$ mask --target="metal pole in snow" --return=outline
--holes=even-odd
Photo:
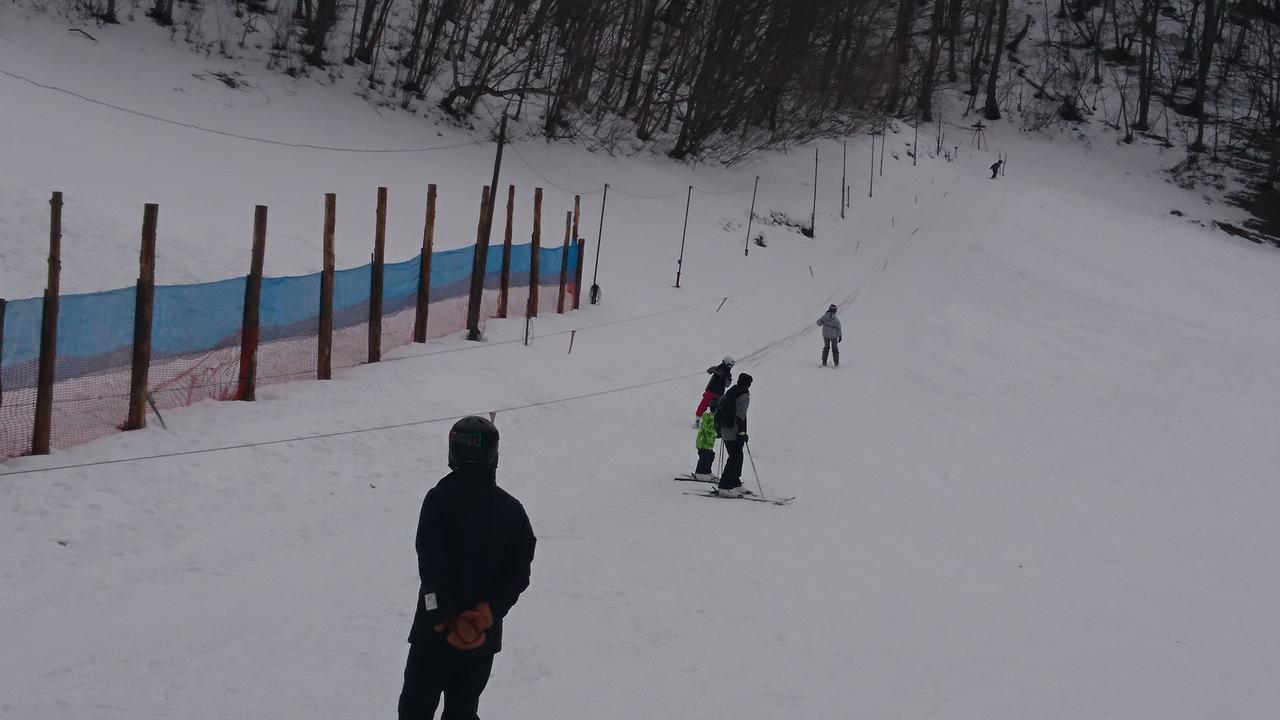
[[[841,209],[841,219],[845,219],[846,176],[847,156],[847,140],[842,142],[842,167],[841,190],[841,199],[840,203]]]
[[[754,218],[754,208],[760,176],[756,176],[754,181],[753,192],[749,217],[746,239],[744,243],[744,256],[749,256],[749,248],[751,237],[752,222]]]
[[[682,232],[682,237],[675,287],[680,289],[680,284],[682,269],[684,251],[687,233],[687,225],[689,214],[691,199],[692,185],[689,185],[687,193],[686,210]]]
[[[815,166],[814,177],[813,200],[811,215],[810,237],[816,237],[816,211],[818,180],[818,148],[815,146],[815,153],[814,168]]]
[[[600,290],[597,282],[599,261],[603,231],[604,218],[609,184],[605,182],[602,200],[601,213],[597,238],[597,250],[594,263],[592,288],[590,290],[590,301],[593,305],[599,303]]]

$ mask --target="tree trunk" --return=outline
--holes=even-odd
[[[315,18],[309,25],[306,40],[311,48],[307,56],[307,62],[313,66],[320,67],[324,65],[324,60],[323,56],[326,48],[326,36],[335,19],[336,13],[336,0],[317,0],[317,10]]]
[[[999,120],[1001,116],[996,96],[996,92],[999,73],[1000,62],[1005,50],[1004,46],[1007,27],[1009,0],[1000,0],[1000,5],[997,35],[988,78],[986,102],[984,109],[984,117],[989,120]]]
[[[920,111],[920,119],[926,122],[932,122],[931,100],[936,78],[936,71],[941,49],[941,44],[947,0],[935,0],[931,23],[929,50],[922,73],[921,88],[917,104]],[[952,4],[958,4],[958,0],[951,0]]]

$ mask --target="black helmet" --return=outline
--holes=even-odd
[[[448,466],[454,470],[463,465],[480,465],[490,467],[497,467],[499,433],[494,424],[485,418],[474,416],[469,416],[456,422],[451,429],[449,435]]]
[[[749,374],[745,373],[741,373],[738,378],[737,385],[744,388],[749,388],[753,381],[753,377]]]
[[[839,309],[838,308],[836,304],[831,304],[828,309],[829,312],[835,312]]]

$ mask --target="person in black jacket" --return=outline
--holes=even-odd
[[[701,417],[711,404],[712,400],[719,400],[725,393],[727,388],[732,382],[732,368],[736,362],[732,356],[726,356],[719,365],[708,368],[706,372],[711,375],[695,413],[695,427],[697,427]]]
[[[480,696],[488,681],[495,654],[501,650],[503,620],[529,584],[536,540],[522,504],[496,485],[498,430],[488,419],[470,416],[456,422],[449,435],[449,473],[425,496],[415,539],[421,584],[413,624],[408,640],[410,646],[398,708],[399,720],[432,720],[443,693],[444,709],[441,720],[476,720]]]
[[[740,496],[742,483],[740,479],[744,457],[744,451],[747,440],[747,412],[750,401],[750,390],[753,380],[751,375],[742,373],[733,387],[729,389],[720,401],[716,414],[716,424],[723,439],[728,456],[717,489],[718,494],[731,497]]]

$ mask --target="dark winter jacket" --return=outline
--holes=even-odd
[[[828,311],[819,318],[816,325],[822,327],[822,335],[824,339],[838,341],[842,340],[842,331],[841,324],[834,311]]]
[[[750,395],[749,390],[752,380],[751,376],[744,373],[739,378],[738,383],[729,389],[721,400],[716,413],[716,424],[720,429],[721,435],[726,442],[737,440],[739,434],[747,434],[747,411],[750,401]]]
[[[727,388],[732,382],[732,373],[731,366],[723,363],[707,369],[707,373],[712,375],[705,389],[709,392],[716,396],[723,396]]]
[[[495,624],[487,631],[485,644],[471,654],[492,654],[500,651],[503,619],[529,584],[536,540],[526,513],[520,502],[496,485],[493,468],[465,468],[446,475],[426,496],[422,506],[416,541],[421,586],[409,643],[444,643],[444,637],[433,629],[484,600],[490,604]],[[428,609],[428,599],[434,602],[435,608]]]

